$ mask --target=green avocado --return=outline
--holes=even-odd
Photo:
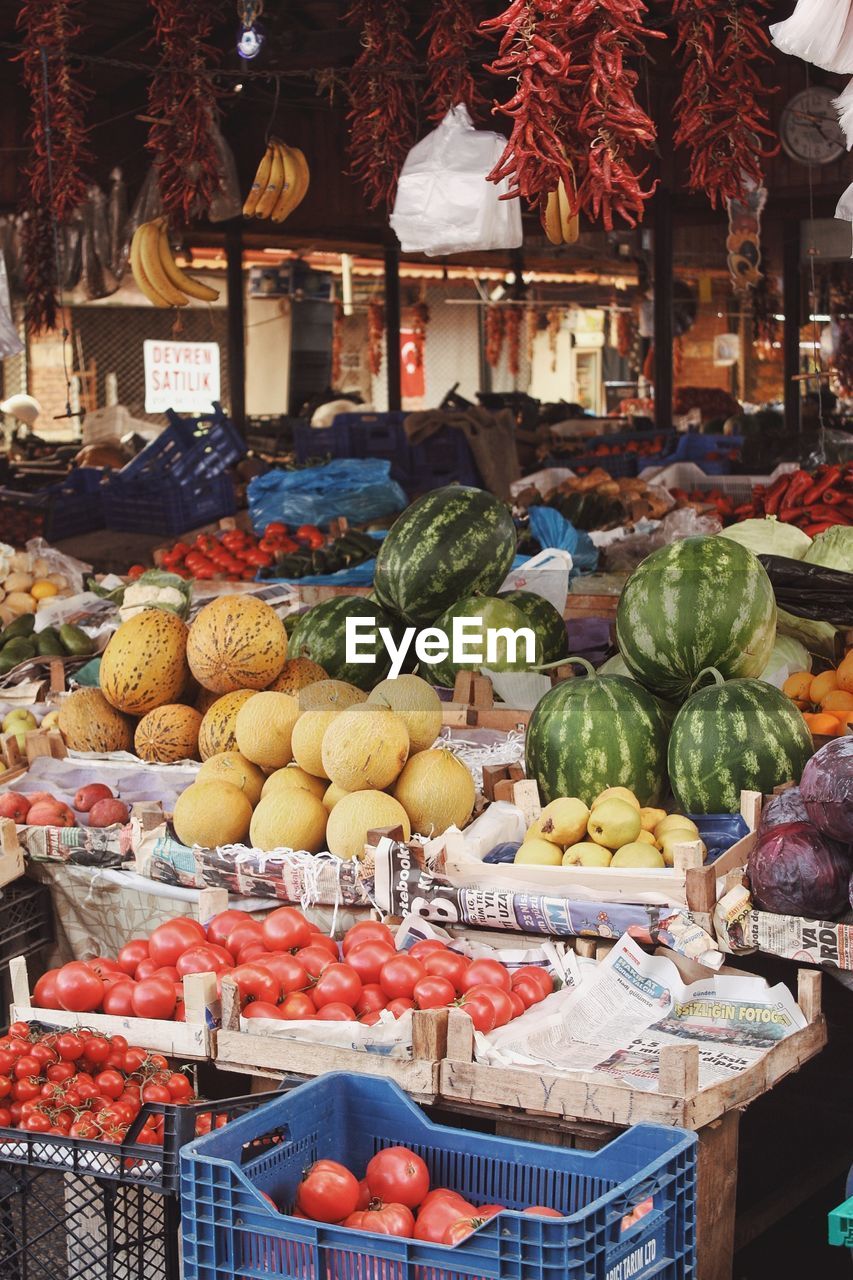
[[[0,648],[13,638],[31,636],[34,630],[35,618],[31,612],[20,616],[10,623],[0,635]]]
[[[39,656],[57,656],[64,657],[66,652],[54,628],[50,627],[38,633],[35,637],[37,652]]]
[[[89,656],[95,652],[95,643],[84,631],[70,623],[65,623],[59,629],[59,638],[66,652],[72,656]]]

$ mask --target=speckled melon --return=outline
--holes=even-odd
[[[68,748],[73,751],[102,753],[117,751],[130,751],[133,747],[133,723],[131,719],[117,710],[109,703],[100,690],[93,688],[79,688],[62,701],[59,711],[58,726]]]
[[[183,704],[166,704],[147,713],[137,725],[134,737],[134,747],[137,755],[146,762],[170,763],[197,758],[199,730],[202,722],[202,715],[198,710]]]
[[[253,689],[240,689],[219,697],[203,716],[199,732],[199,746],[200,757],[203,762],[215,754],[237,750],[236,729],[236,717],[242,705],[258,692]]]
[[[407,814],[400,802],[384,792],[372,789],[363,789],[340,797],[329,813],[326,831],[326,841],[329,851],[342,859],[363,858],[367,833],[375,828],[400,826],[407,841],[411,836],[411,825]]]
[[[104,697],[117,709],[133,715],[143,715],[157,707],[177,702],[189,679],[187,660],[187,626],[176,614],[151,607],[121,624],[110,640],[101,658],[99,680]]]
[[[217,598],[202,609],[191,625],[187,642],[187,656],[192,674],[203,687],[223,694],[242,689],[263,690],[281,673],[287,653],[287,635],[282,621],[270,606],[253,597],[233,594]]]
[[[244,792],[252,806],[256,805],[260,799],[265,783],[265,776],[262,770],[236,751],[228,751],[211,756],[203,762],[196,778],[196,782],[222,781],[233,785]]]
[[[268,690],[295,694],[306,687],[317,682],[327,680],[327,673],[323,667],[307,658],[301,657],[286,660],[281,671],[274,681],[268,686]]]
[[[344,681],[332,679],[325,679],[309,685],[300,690],[297,695],[303,711],[330,705],[343,709],[367,701],[367,693]]]

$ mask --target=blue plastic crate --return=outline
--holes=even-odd
[[[334,423],[347,429],[349,436],[349,456],[357,458],[380,458],[391,462],[391,477],[404,486],[408,485],[411,469],[411,452],[404,426],[407,414],[401,410],[381,413],[351,413],[338,415]]]
[[[627,1131],[596,1153],[514,1141],[434,1124],[391,1081],[333,1072],[308,1083],[183,1149],[181,1163],[184,1280],[252,1280],[274,1276],[286,1280],[535,1280],[606,1280],[618,1275],[687,1280],[695,1275],[696,1136],[676,1128],[642,1125]],[[360,1175],[377,1150],[399,1144],[411,1147],[428,1163],[432,1184],[452,1188],[478,1204],[502,1202],[509,1207],[454,1247],[343,1229],[289,1216],[304,1169],[319,1157],[338,1160]],[[561,1220],[522,1215],[521,1208],[546,1203],[565,1213]],[[630,1226],[622,1220],[650,1197],[654,1202],[647,1213]],[[286,1211],[279,1214],[261,1195],[268,1194]]]
[[[164,536],[176,535],[235,513],[236,501],[233,483],[228,475],[218,475],[198,483],[182,483],[169,479],[146,483],[128,482],[116,476],[103,488],[103,509],[106,528],[118,531],[151,533]]]
[[[192,419],[185,419],[168,410],[170,425],[118,473],[122,481],[150,482],[168,479],[176,481],[191,481],[218,476],[242,457],[246,451],[245,442],[217,403],[213,415]]]
[[[409,446],[409,476],[406,486],[411,493],[418,494],[454,483],[481,488],[482,481],[468,442],[462,431],[447,426],[417,444]]]
[[[48,491],[48,508],[45,525],[45,536],[47,540],[53,542],[90,532],[104,527],[102,492],[103,471],[96,468],[81,468],[70,473],[66,480],[52,486]]]
[[[654,460],[648,460],[646,465],[667,466],[678,462],[689,461],[695,463],[706,475],[727,475],[731,473],[732,462],[739,460],[743,440],[741,436],[712,435],[690,432],[678,436],[675,448],[664,457]],[[720,454],[719,458],[709,459],[708,454]]]
[[[351,457],[349,431],[345,423],[340,425],[340,414],[329,427],[311,427],[308,422],[302,421],[294,424],[293,433],[294,449],[297,462],[305,463],[313,459],[328,457],[334,458]]]

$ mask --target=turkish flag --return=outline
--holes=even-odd
[[[400,334],[401,394],[403,399],[410,400],[424,399],[425,393],[425,380],[423,363],[418,364],[417,357],[417,349],[414,331],[410,329],[401,329]]]

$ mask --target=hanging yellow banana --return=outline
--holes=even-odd
[[[257,168],[253,182],[243,207],[243,214],[247,217],[254,216],[258,203],[268,184],[272,167],[273,153],[272,144],[268,144],[263,156]]]
[[[158,251],[160,263],[167,278],[173,287],[187,295],[200,301],[213,302],[219,298],[219,291],[202,283],[183,271],[174,260],[168,238],[165,219],[161,218],[155,221],[158,240]]]
[[[149,279],[142,263],[141,249],[144,237],[144,229],[147,224],[141,224],[135,231],[131,242],[130,257],[131,272],[138,289],[155,307],[165,308],[170,305],[164,297],[158,292]]]
[[[186,306],[188,302],[187,296],[171,282],[163,267],[160,255],[159,243],[160,229],[154,222],[147,222],[140,227],[141,237],[140,251],[142,268],[148,280],[169,306]]]
[[[284,157],[281,143],[274,139],[270,141],[273,151],[272,162],[269,179],[266,186],[259,199],[254,215],[261,218],[268,218],[272,215],[283,187],[285,174],[284,163]]]

